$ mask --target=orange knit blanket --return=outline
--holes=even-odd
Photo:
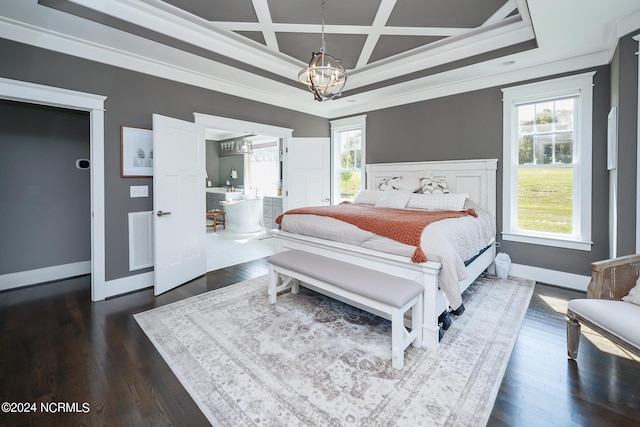
[[[472,209],[460,211],[432,211],[410,210],[376,207],[345,202],[338,205],[328,206],[306,207],[289,210],[276,218],[276,223],[280,225],[284,215],[293,214],[308,214],[331,217],[354,225],[361,229],[416,247],[411,262],[419,263],[428,261],[420,245],[422,232],[429,224],[442,219],[463,217],[469,215],[477,217],[477,213]]]

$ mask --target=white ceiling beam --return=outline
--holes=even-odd
[[[279,52],[279,48],[272,20],[270,11],[266,0],[252,0],[253,5],[259,22],[258,23],[260,30],[262,33],[267,47],[275,52]]]
[[[365,66],[368,62],[378,42],[381,32],[389,18],[396,4],[396,0],[382,0],[377,12],[362,50],[357,61],[355,68]]]
[[[509,0],[490,17],[480,26],[486,26],[498,23],[505,19],[512,12],[517,8],[516,0]]]
[[[380,34],[389,35],[441,36],[449,36],[461,34],[472,29],[464,28],[438,27],[396,27],[382,26],[378,28],[373,28],[369,26],[337,25],[325,25],[325,33],[338,34],[368,34],[373,30],[377,30]],[[291,33],[309,33],[320,34],[322,29],[321,25],[315,24],[301,24],[271,23],[270,27],[274,32]],[[225,22],[215,21],[211,23],[216,27],[228,31],[262,31],[261,23],[251,22]]]
[[[349,74],[349,88],[355,88],[372,84],[399,76],[455,61],[459,59],[475,55],[529,40],[534,38],[533,29],[519,21],[515,21],[510,24],[493,28],[489,30],[475,30],[470,37],[464,36],[458,40],[449,42],[446,40],[413,49],[405,54],[399,54],[387,59],[382,60],[370,65],[356,69]]]

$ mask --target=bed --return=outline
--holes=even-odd
[[[284,215],[282,229],[271,231],[275,241],[274,247],[276,252],[292,249],[297,249],[333,258],[416,281],[424,288],[422,339],[423,346],[437,349],[442,332],[440,325],[451,307],[459,314],[464,310],[459,295],[493,262],[495,255],[496,178],[497,160],[492,159],[471,160],[372,164],[366,166],[366,188],[371,193],[392,183],[399,177],[422,176],[428,174],[433,182],[444,182],[451,193],[468,195],[463,207],[478,211],[483,222],[481,244],[475,241],[474,248],[464,248],[464,238],[449,238],[445,229],[457,229],[457,236],[473,234],[468,228],[471,218],[446,219],[433,223],[424,229],[421,240],[423,250],[427,260],[423,262],[413,262],[414,247],[398,243],[394,244],[386,237],[374,238],[370,235],[362,235],[349,224],[344,224],[346,232],[338,231],[334,218],[310,218],[316,215]],[[354,237],[344,238],[352,232],[356,233]],[[367,244],[357,244],[357,240],[364,240]]]

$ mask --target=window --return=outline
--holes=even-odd
[[[279,138],[267,138],[252,142],[252,153],[246,157],[248,161],[247,173],[248,185],[245,186],[251,194],[272,196],[276,195],[280,184],[280,171],[279,142]]]
[[[503,240],[507,240],[584,250],[591,250],[591,162],[592,84],[594,72],[580,75],[504,89],[503,109],[504,145]]]
[[[365,155],[366,115],[331,121],[332,157],[332,204],[347,200],[353,200],[358,193],[365,186]]]

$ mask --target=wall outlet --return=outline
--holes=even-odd
[[[130,198],[148,197],[148,186],[144,185],[146,186],[130,186]]]

